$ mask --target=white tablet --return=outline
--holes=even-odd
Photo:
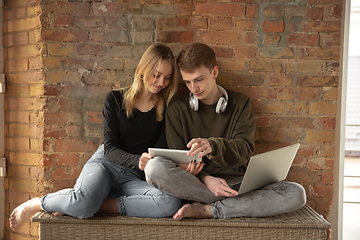
[[[191,162],[193,160],[199,161],[203,160],[197,156],[199,155],[191,156],[187,156],[188,150],[167,149],[156,148],[149,148],[148,151],[151,156],[152,154],[152,157],[161,156],[173,161],[174,162],[178,164],[187,164]]]

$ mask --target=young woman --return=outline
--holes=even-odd
[[[122,90],[109,92],[105,99],[103,114],[103,130],[104,138],[103,143],[84,166],[76,182],[74,188],[61,190],[57,192],[45,195],[41,198],[34,198],[18,206],[12,213],[10,217],[10,227],[15,231],[20,229],[32,215],[39,211],[51,212],[55,215],[61,215],[65,214],[79,218],[89,218],[97,212],[108,212],[140,217],[170,217],[181,207],[181,201],[177,198],[166,194],[147,184],[143,170],[147,162],[152,157],[147,153],[148,147],[167,147],[164,126],[164,110],[177,89],[177,70],[174,57],[169,47],[159,43],[155,43],[146,50],[139,63],[136,70],[133,84],[128,88]]]

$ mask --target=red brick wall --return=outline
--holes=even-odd
[[[342,0],[279,1],[239,0],[200,0],[196,1],[174,0],[130,1],[126,0],[100,1],[83,0],[73,1],[7,0],[4,15],[4,31],[6,74],[8,91],[6,95],[6,154],[9,165],[9,172],[6,184],[6,214],[10,213],[15,206],[31,197],[58,190],[73,185],[83,165],[101,142],[101,113],[104,96],[109,90],[130,84],[136,64],[147,46],[156,41],[167,43],[177,55],[183,45],[196,41],[206,43],[216,50],[220,71],[218,83],[229,89],[247,93],[251,98],[256,117],[256,152],[260,153],[300,141],[301,147],[287,179],[303,184],[308,194],[308,204],[327,218],[333,193],[335,119],[339,73],[340,43]],[[18,235],[7,230],[7,237],[30,239],[37,234],[37,225],[27,225]]]

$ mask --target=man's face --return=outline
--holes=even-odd
[[[216,82],[216,78],[218,75],[218,68],[216,65],[211,71],[203,65],[191,72],[185,72],[180,69],[181,74],[184,81],[189,90],[200,100],[206,104],[213,104],[207,101],[214,99],[213,98],[212,94],[216,94],[217,89]]]

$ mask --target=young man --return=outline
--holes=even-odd
[[[168,108],[166,118],[166,133],[169,147],[175,149],[190,149],[189,154],[194,155],[199,153],[199,160],[186,166],[178,166],[170,160],[160,157],[156,157],[144,164],[147,182],[162,191],[180,198],[192,201],[179,209],[173,218],[179,220],[185,217],[202,218],[224,218],[246,216],[263,217],[293,211],[303,207],[306,201],[306,195],[303,187],[297,183],[289,182],[281,182],[272,184],[258,190],[238,196],[238,191],[244,172],[246,164],[254,152],[255,142],[255,122],[249,98],[245,94],[227,91],[215,83],[219,72],[214,51],[205,44],[195,43],[184,48],[180,53],[177,59],[177,63],[184,81],[190,92],[190,96],[183,96],[173,101]]]

